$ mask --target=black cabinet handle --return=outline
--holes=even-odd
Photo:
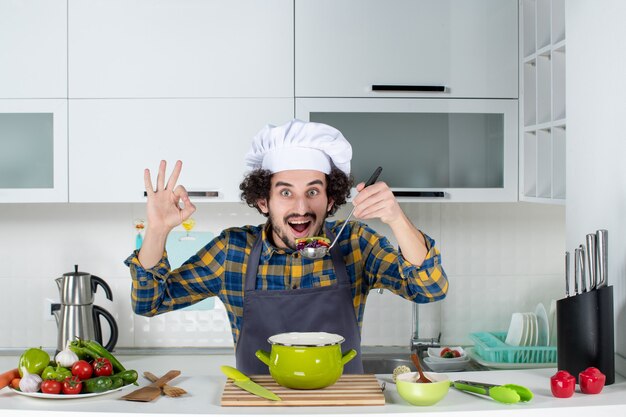
[[[445,197],[445,193],[442,191],[392,191],[393,195],[397,197],[411,197],[434,198],[441,198]]]
[[[215,198],[219,197],[219,191],[188,191],[188,196],[191,197],[198,197]],[[143,193],[143,197],[147,197],[147,193],[145,190]]]
[[[390,91],[392,92],[397,91],[422,92],[445,92],[446,88],[445,86],[441,86],[417,85],[372,85],[372,91]]]

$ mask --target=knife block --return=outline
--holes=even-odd
[[[591,366],[598,368],[606,377],[606,386],[615,382],[614,342],[613,287],[607,286],[557,301],[557,353],[558,369],[567,371],[577,379],[580,372]]]

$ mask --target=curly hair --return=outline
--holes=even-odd
[[[241,198],[249,206],[256,209],[267,218],[269,214],[263,213],[258,206],[257,201],[265,199],[269,201],[271,185],[271,178],[272,174],[269,170],[257,169],[248,174],[241,183],[239,187],[241,191]],[[333,167],[330,173],[326,175],[326,179],[327,185],[326,189],[328,200],[335,202],[327,215],[331,216],[345,203],[350,194],[350,190],[353,185],[353,178],[337,168]]]

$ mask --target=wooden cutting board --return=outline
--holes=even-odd
[[[231,379],[227,380],[221,400],[221,406],[370,406],[385,405],[385,398],[380,385],[373,374],[366,374],[362,375],[344,375],[332,386],[316,390],[296,390],[283,387],[276,383],[270,375],[262,375],[250,376],[251,380],[270,390],[280,397],[283,401],[273,401],[258,397],[234,385]]]

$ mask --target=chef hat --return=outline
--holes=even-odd
[[[350,174],[350,163],[352,155],[351,145],[338,130],[325,124],[303,121],[295,119],[279,126],[266,125],[253,139],[251,148],[245,158],[246,167],[252,170],[262,168],[274,173],[287,170],[316,170],[329,174],[333,165],[348,175]]]

